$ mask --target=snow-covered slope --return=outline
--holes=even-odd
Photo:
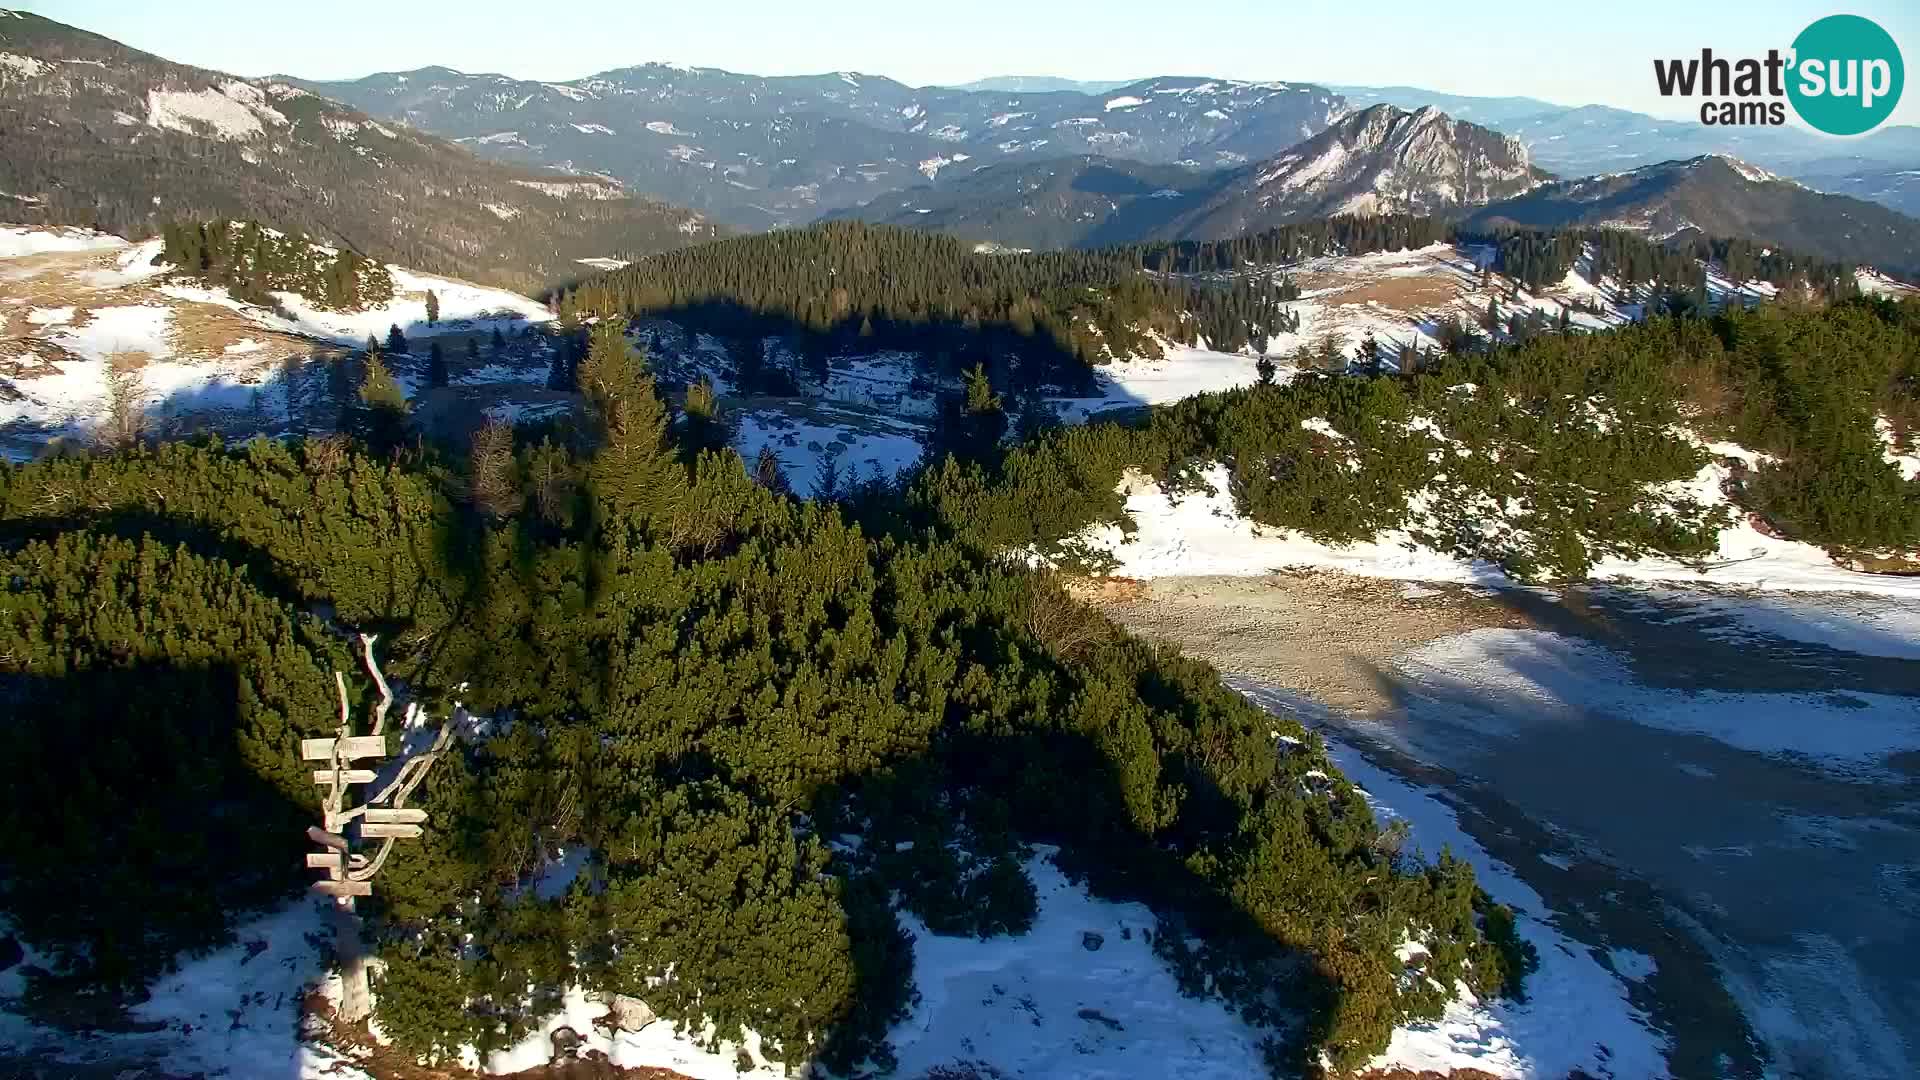
[[[0,451],[15,459],[31,457],[51,440],[92,438],[112,409],[114,392],[130,396],[153,435],[212,430],[234,437],[328,429],[338,420],[338,390],[328,368],[346,347],[361,346],[371,335],[384,343],[396,326],[413,345],[388,361],[421,404],[448,412],[457,402],[479,409],[546,404],[569,396],[546,391],[547,338],[529,332],[551,318],[544,304],[517,294],[390,265],[395,291],[391,301],[361,311],[329,311],[294,293],[279,292],[275,309],[239,302],[226,290],[175,276],[158,259],[158,239],[137,244],[85,230],[5,227],[0,234],[18,254],[0,259]],[[438,341],[448,362],[452,386],[429,392],[424,379],[429,346]],[[437,298],[439,319],[427,323],[428,294]]]
[[[1135,530],[1131,535],[1114,525],[1092,529],[1085,538],[1090,548],[1113,556],[1116,575],[1146,579],[1198,575],[1261,575],[1298,568],[1324,568],[1367,577],[1511,587],[1520,585],[1493,562],[1465,560],[1421,543],[1405,530],[1388,531],[1367,542],[1339,545],[1321,542],[1289,529],[1260,525],[1241,516],[1229,494],[1229,474],[1224,466],[1215,466],[1204,475],[1211,492],[1188,493],[1176,498],[1146,477],[1131,474],[1122,488]],[[1720,534],[1717,552],[1695,564],[1657,558],[1600,560],[1591,572],[1594,580],[1801,592],[1860,592],[1920,601],[1920,578],[1861,573],[1838,564],[1820,547],[1761,534],[1738,512],[1732,525]],[[1753,456],[1739,447],[1717,444],[1708,449],[1718,456],[1693,479],[1666,493],[1676,501],[1692,499],[1706,506],[1726,505],[1727,459]],[[1488,520],[1489,527],[1501,525],[1497,513]]]

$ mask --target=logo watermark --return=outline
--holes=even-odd
[[[1702,97],[1699,113],[1702,124],[1718,126],[1778,126],[1786,123],[1788,106],[1807,125],[1826,134],[1845,136],[1864,134],[1885,121],[1897,106],[1904,86],[1904,65],[1898,46],[1886,31],[1870,19],[1842,13],[1819,19],[1802,30],[1788,50],[1769,49],[1764,57],[1726,58],[1704,47],[1698,57],[1653,60],[1657,88],[1663,97]]]

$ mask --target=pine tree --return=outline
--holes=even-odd
[[[388,369],[380,353],[376,350],[367,354],[365,370],[358,393],[357,434],[377,453],[389,453],[398,448],[405,439],[409,404],[404,391]]]
[[[425,300],[426,322],[429,327],[433,327],[438,323],[440,314],[440,305],[436,290],[427,290]]]
[[[781,468],[778,456],[770,445],[763,445],[757,455],[754,470],[754,479],[767,490],[782,494],[789,494],[791,490]]]
[[[676,508],[685,486],[685,475],[669,450],[667,411],[656,395],[654,381],[647,369],[645,357],[627,341],[623,319],[604,319],[593,326],[588,355],[579,368],[579,386],[595,416],[599,445],[588,468],[588,482],[596,499],[607,515],[616,518],[633,514],[650,521]]]
[[[722,449],[728,444],[728,432],[711,382],[704,379],[686,387],[684,410],[686,427],[685,442],[690,457],[696,457],[701,451]]]
[[[520,485],[516,477],[512,429],[496,419],[489,419],[474,433],[469,460],[471,473],[470,490],[475,507],[483,513],[496,517],[506,517],[518,512],[523,501]]]
[[[409,343],[398,325],[392,323],[387,339],[387,352],[396,355],[407,355],[410,351]]]
[[[428,385],[433,388],[443,388],[449,384],[449,374],[441,343],[437,340],[431,342],[427,370]]]

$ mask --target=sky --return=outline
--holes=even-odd
[[[173,60],[248,76],[281,73],[328,80],[434,65],[555,82],[656,60],[771,75],[847,70],[888,76],[913,85],[958,83],[998,74],[1116,80],[1178,74],[1358,85],[1408,85],[1466,95],[1528,96],[1568,105],[1599,103],[1675,118],[1695,116],[1693,109],[1656,94],[1651,60],[1696,55],[1703,46],[1738,58],[1788,46],[1799,31],[1818,17],[1845,12],[1873,18],[1895,38],[1909,66],[1920,63],[1920,4],[1910,0],[1853,0],[1844,6],[1788,0],[1629,0],[1573,6],[1535,0],[1444,4],[1411,0],[1221,0],[1180,4],[1157,0],[984,0],[936,5],[874,0],[754,0],[532,4],[519,0],[340,0],[302,6],[307,16],[288,17],[286,0],[12,0],[16,6],[94,31]],[[1906,92],[1891,122],[1920,124],[1920,89]]]

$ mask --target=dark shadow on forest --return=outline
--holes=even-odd
[[[0,865],[6,866],[9,915],[23,939],[31,926],[78,943],[94,962],[69,975],[28,964],[25,1014],[70,1032],[160,1032],[162,1025],[136,1022],[124,1011],[144,999],[143,983],[170,967],[177,954],[222,945],[245,915],[271,909],[303,890],[312,876],[303,869],[304,828],[318,820],[318,804],[296,804],[245,761],[242,701],[255,693],[233,666],[139,663],[123,667],[95,667],[59,676],[14,672],[0,675],[0,699],[9,718],[9,780],[0,803],[10,827],[0,845]],[[31,1075],[67,1075],[64,1061],[0,1058],[0,1070],[31,1066]],[[284,1003],[289,1046],[298,1028],[298,1001]],[[75,1044],[82,1057],[95,1049]]]

